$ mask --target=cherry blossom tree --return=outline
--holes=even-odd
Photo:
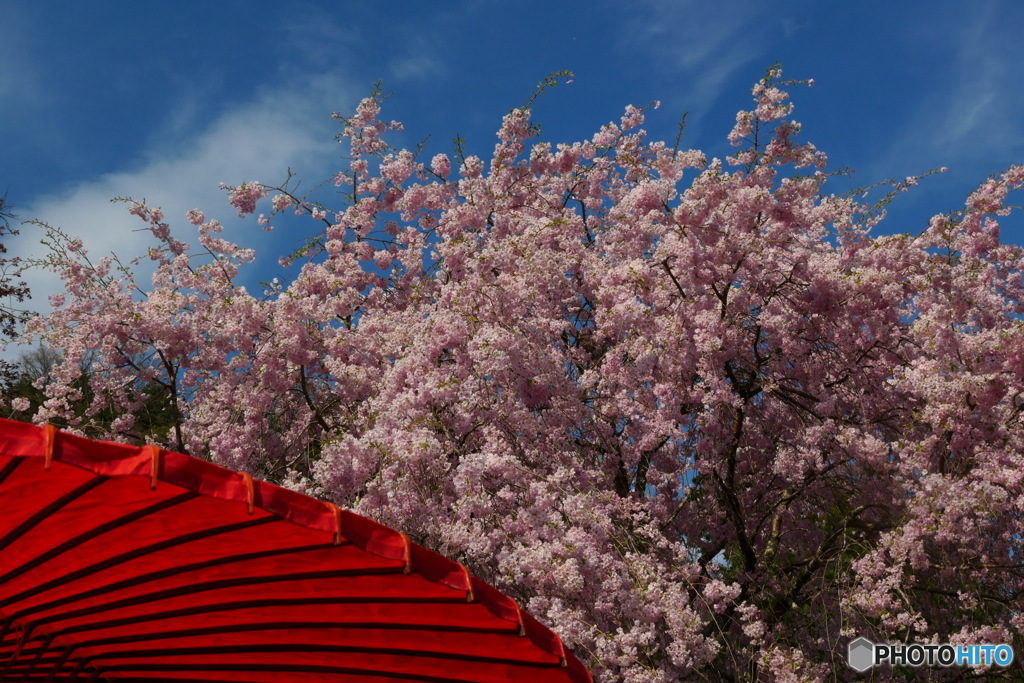
[[[30,296],[27,284],[17,279],[20,263],[19,259],[6,256],[9,249],[0,241],[0,339],[9,340],[17,336],[21,324],[28,317],[21,306]],[[11,227],[10,221],[18,217],[13,213],[6,195],[0,196],[0,239],[19,234],[18,230]],[[18,379],[17,367],[7,360],[0,359],[0,386],[7,387]]]
[[[555,145],[540,141],[528,107],[505,115],[489,162],[461,151],[425,160],[386,141],[401,124],[382,120],[379,92],[339,119],[350,162],[336,177],[338,208],[252,181],[229,189],[231,205],[266,228],[292,211],[321,227],[303,250],[284,259],[293,275],[255,294],[237,283],[253,252],[220,237],[221,224],[192,210],[195,247],[172,235],[160,209],[133,202],[130,208],[153,232],[151,283],[110,258],[91,261],[82,242],[54,230],[48,264],[63,275],[67,290],[28,331],[62,353],[34,419],[129,439],[158,385],[168,421],[148,436],[166,446],[282,482],[402,529],[418,542],[461,561],[558,631],[601,681],[849,679],[845,645],[856,634],[878,641],[1013,642],[1022,653],[1024,494],[1024,296],[1019,248],[1000,243],[998,220],[1010,212],[1007,193],[1024,185],[1024,165],[994,176],[969,196],[963,209],[901,234],[878,235],[884,215],[856,197],[827,194],[826,156],[803,141],[778,68],[753,88],[755,108],[739,113],[729,138],[736,152],[724,160],[649,139],[641,127],[649,110],[633,107],[585,141]],[[935,669],[915,673],[940,680],[963,672]],[[85,380],[90,406],[75,411]]]

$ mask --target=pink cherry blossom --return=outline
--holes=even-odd
[[[826,155],[805,141],[776,68],[755,86],[753,109],[739,113],[729,138],[737,153],[725,161],[646,139],[642,108],[632,107],[584,141],[558,144],[540,141],[528,108],[505,116],[489,163],[475,155],[434,155],[429,165],[387,141],[400,124],[381,120],[381,97],[365,98],[352,116],[337,115],[352,162],[334,176],[343,204],[329,212],[314,200],[252,182],[230,188],[229,204],[249,215],[270,190],[274,212],[292,207],[319,220],[312,246],[285,258],[291,274],[256,297],[237,282],[254,253],[224,238],[219,222],[189,212],[197,254],[175,238],[160,212],[139,202],[130,207],[154,236],[152,285],[109,263],[92,263],[82,243],[55,235],[49,264],[65,281],[60,307],[29,324],[27,333],[63,352],[33,418],[106,439],[138,440],[146,390],[164,396],[167,424],[141,435],[165,446],[282,482],[402,529],[416,541],[459,560],[556,630],[602,681],[757,680],[849,680],[844,648],[854,634],[882,640],[1014,642],[1023,651],[1024,423],[1024,250],[999,242],[999,225],[1024,183],[1024,165],[992,177],[967,198],[964,210],[890,230],[871,206],[827,191]]]

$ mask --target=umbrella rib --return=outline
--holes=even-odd
[[[91,478],[82,484],[54,500],[18,525],[0,540],[0,551],[1,551],[22,536],[28,531],[55,512],[84,494],[108,480],[110,478],[100,475]]]
[[[378,621],[283,621],[234,624],[215,627],[203,627],[103,638],[77,642],[75,647],[93,647],[144,642],[209,635],[222,635],[232,633],[249,633],[262,631],[287,630],[371,629],[405,631],[426,630],[434,631],[504,635],[517,632],[514,625],[510,628],[461,626],[429,623],[394,623]],[[24,652],[36,652],[35,648],[25,648]]]
[[[477,683],[477,679],[453,678],[449,676],[444,678],[396,672],[352,669],[338,669],[332,672],[341,675],[355,675],[386,678],[390,681],[403,681],[431,683]],[[251,678],[204,678],[190,677],[186,679],[179,678],[153,677],[138,678],[138,683],[188,683],[250,683]],[[44,683],[48,683],[52,680],[61,680],[74,681],[75,679],[65,678],[67,679],[37,679]],[[262,668],[252,668],[253,672],[262,672],[267,670]],[[130,679],[109,679],[113,681],[122,681]],[[311,671],[302,673],[325,673]]]
[[[154,581],[184,572],[224,565],[236,562],[297,553],[302,551],[319,550],[337,547],[332,544],[320,544],[291,548],[277,548],[240,555],[230,555],[193,564],[170,568],[127,579],[90,590],[64,600],[71,602],[141,584]],[[39,587],[21,592],[16,598],[19,600],[41,591]],[[15,622],[24,618],[32,611],[25,609],[9,618]],[[44,611],[53,607],[52,603],[34,607],[34,611]],[[41,634],[32,640],[45,636]],[[4,640],[0,635],[0,643]],[[49,632],[50,638],[54,634]]]
[[[95,670],[102,676],[106,672],[126,672],[130,671],[147,672],[197,671],[244,672],[312,673],[342,675],[357,675],[430,683],[475,683],[481,679],[454,678],[449,675],[442,677],[420,674],[336,666],[302,664],[282,665],[265,663],[255,664],[240,663],[236,664],[225,664],[213,663],[206,665],[195,665],[169,663],[165,664],[147,664],[131,665],[127,664],[99,667]],[[147,678],[139,680],[150,683],[154,680],[180,681],[184,679],[154,679]],[[557,665],[545,666],[536,668],[557,668]],[[194,683],[194,679],[188,678],[189,683]],[[223,679],[218,679],[219,683],[223,683]]]
[[[207,538],[281,520],[277,517],[267,516],[234,524],[216,527],[168,539],[112,557],[66,575],[55,578],[45,583],[0,601],[0,607],[22,600],[40,592],[44,592],[58,586],[67,584],[111,567],[157,552],[180,545]],[[55,600],[35,606],[35,611],[48,609],[106,592],[110,589],[101,587],[84,593]]]
[[[12,457],[9,458],[9,462],[0,470],[0,484],[1,486],[8,476],[15,471],[18,467],[26,458],[20,457]]]
[[[105,476],[94,476],[82,484],[54,500],[23,521],[0,540],[0,552],[52,514],[63,507],[109,479]],[[6,641],[8,630],[17,622],[17,615],[8,615],[0,628],[0,642]],[[14,470],[8,465],[4,470]],[[0,600],[0,607],[6,604]]]
[[[533,661],[517,658],[467,654],[432,650],[364,646],[311,644],[270,644],[250,643],[248,644],[174,648],[160,647],[104,653],[82,657],[88,666],[96,668],[95,660],[136,658],[145,659],[182,654],[234,654],[260,652],[311,652],[358,653],[462,660],[485,664],[518,666],[537,669],[560,669],[559,661]],[[319,624],[294,624],[254,625],[262,628],[225,631],[214,629],[200,629],[163,634],[156,634],[159,639],[187,636],[218,635],[247,631],[269,630],[276,628],[305,628],[312,629],[333,627],[396,629],[418,631],[441,631],[457,633],[508,635],[513,632],[508,629],[453,628],[431,625],[389,625],[352,623],[343,625]],[[30,673],[39,662],[52,660],[61,665],[68,657],[68,650],[59,657],[53,655],[44,659],[44,655],[48,650],[40,650],[29,667]],[[79,643],[70,649],[113,644],[128,644],[125,639],[113,638]],[[30,654],[36,650],[27,650],[25,654]],[[110,667],[97,667],[105,670]]]
[[[48,652],[53,641],[53,635],[49,634],[44,640],[40,648],[32,648],[31,652],[35,652],[38,650],[35,657],[29,662],[27,670],[25,673],[30,674],[34,671],[36,665],[42,662],[45,654]],[[29,651],[23,649],[23,654],[28,655]]]
[[[224,556],[192,564],[172,567],[125,579],[103,586],[92,588],[85,592],[62,598],[65,604],[130,587],[134,587],[187,572],[268,557],[280,556],[315,550],[320,550],[336,547],[331,544],[314,544],[289,548],[275,548],[249,553]]]
[[[228,556],[190,565],[163,570],[139,577],[131,578],[103,587],[92,589],[85,593],[92,594],[85,597],[91,597],[122,588],[152,581],[199,568],[205,568],[264,557],[286,555],[301,551],[330,548],[336,547],[332,544],[322,544],[288,549],[274,549],[241,555]],[[43,611],[50,608],[44,605],[22,611],[14,614],[5,623],[5,630],[9,622],[16,623],[35,611]],[[31,623],[30,629],[55,621],[59,621],[67,617],[60,613]],[[54,631],[46,631],[35,636],[34,640],[54,634]],[[238,577],[236,585],[244,585],[250,577]],[[84,599],[85,594],[79,594],[76,599]],[[359,569],[359,573],[370,573],[363,569]],[[148,596],[136,596],[136,599],[144,599]],[[188,587],[201,586],[204,584],[194,584]],[[4,633],[0,638],[1,643],[5,634]],[[126,599],[119,602],[123,603],[130,599]],[[119,606],[126,606],[116,603],[112,603]],[[231,578],[223,581],[233,581]],[[198,592],[203,592],[201,588]],[[102,609],[98,611],[107,611]]]
[[[56,634],[65,636],[69,634],[141,623],[220,612],[257,608],[309,605],[325,606],[331,605],[374,604],[419,604],[462,605],[466,604],[463,598],[454,596],[449,598],[440,597],[426,598],[394,598],[378,596],[339,598],[324,597],[312,598],[280,598],[258,599],[225,603],[217,603],[150,614],[125,617],[69,627],[59,630]]]
[[[83,625],[50,632],[45,636],[52,642],[55,638],[66,640],[69,634],[152,621],[158,621],[200,614],[268,606],[269,602],[276,606],[310,605],[325,606],[333,604],[434,604],[465,605],[464,599],[454,596],[450,598],[391,598],[385,597],[290,599],[256,600],[191,608]],[[458,627],[428,624],[420,626],[414,625],[396,625],[365,623],[352,623],[351,627],[363,626],[395,630],[425,628],[436,630],[471,633],[514,634],[515,628],[493,629],[478,627]],[[94,641],[66,642],[61,645],[65,648],[58,666],[62,669],[65,661],[82,662],[78,657],[71,658],[72,653],[80,648],[94,646]],[[207,631],[211,634],[233,632],[229,630],[212,628],[194,630]],[[27,656],[37,652],[37,648],[25,648],[23,654]],[[175,637],[164,634],[154,634],[159,638]],[[329,627],[333,624],[314,624],[313,626]],[[403,570],[399,567],[392,571],[397,574]],[[285,624],[290,628],[299,624]],[[95,642],[103,643],[102,638]],[[337,626],[346,627],[342,623]],[[42,653],[36,655],[41,658]]]
[[[260,681],[319,679],[480,683],[481,678],[592,680],[558,638],[491,586],[471,575],[466,567],[412,543],[406,535],[359,515],[178,453],[163,454],[156,446],[133,448],[0,420],[4,453],[0,453],[0,498],[16,507],[0,533],[0,681],[113,681],[250,683]],[[143,475],[152,491],[164,475],[173,486],[146,497],[133,482]],[[341,542],[347,547],[335,553],[330,549]],[[32,457],[42,468],[25,466]],[[293,534],[292,523],[305,529]]]
[[[0,602],[0,606],[21,600],[60,585],[64,585],[81,577],[90,575],[101,569],[105,569],[130,559],[134,559],[159,550],[211,536],[260,525],[280,520],[272,515],[258,519],[206,530],[171,539],[97,563],[62,577],[58,577],[39,586],[23,591]],[[108,585],[46,603],[22,610],[6,617],[0,626],[0,644],[6,640],[9,628],[33,612],[43,611],[79,600],[109,592],[112,588]],[[119,587],[123,584],[131,585],[138,582],[137,578],[111,584]],[[182,568],[167,570],[172,574],[180,572]],[[236,556],[228,556],[229,560]]]
[[[159,648],[144,650],[130,650],[118,652],[107,652],[83,658],[98,669],[111,670],[109,666],[95,665],[95,661],[122,660],[134,658],[145,659],[157,657],[192,656],[234,654],[244,655],[260,653],[282,654],[296,652],[338,654],[370,654],[412,658],[452,660],[539,669],[562,668],[557,656],[552,662],[542,662],[504,657],[494,657],[485,655],[417,649],[365,646],[314,644],[267,644],[216,645],[199,647]],[[206,668],[206,664],[188,665],[200,670]],[[134,662],[130,664],[112,666],[136,666]]]
[[[55,663],[61,666],[72,651],[85,648],[148,642],[183,637],[191,637],[288,629],[305,630],[370,628],[384,630],[416,631],[495,635],[499,636],[515,634],[514,628],[459,627],[440,624],[394,624],[375,622],[281,622],[264,624],[239,624],[232,628],[209,627],[78,642],[65,647],[65,651],[59,657],[51,647],[53,636],[49,637],[42,647],[23,649],[22,654],[26,659],[33,654],[37,655],[28,666],[29,673],[40,663]],[[266,652],[317,651],[332,652],[334,646],[324,645],[297,644],[293,646],[279,645],[254,644],[200,648],[168,648],[159,646],[110,654],[109,658],[126,658],[136,654],[140,657],[151,657],[180,652],[190,654],[219,653]],[[465,655],[454,653],[400,649],[349,646],[344,652],[406,655],[413,656],[451,658],[501,664],[523,664],[528,666],[554,668],[559,666],[558,662],[540,663],[508,658]],[[83,658],[89,661],[109,657],[105,654]]]
[[[149,602],[185,596],[227,588],[294,581],[338,578],[356,576],[394,574],[403,572],[403,566],[392,567],[360,568],[285,574],[281,575],[266,575],[235,577],[180,586],[170,589],[132,596],[109,603],[83,608],[69,612],[60,613],[44,617],[35,621],[37,626],[142,604]],[[26,610],[16,616],[23,619],[25,614],[36,610]]]
[[[10,580],[14,577],[38,566],[84,543],[105,533],[147,516],[192,499],[196,498],[198,494],[186,492],[110,521],[76,537],[68,540],[38,556],[25,562],[5,575],[0,577],[0,585]],[[0,603],[1,606],[15,600],[8,599]],[[66,582],[62,579],[57,579],[61,584]]]

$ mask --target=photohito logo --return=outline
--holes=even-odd
[[[973,644],[969,645],[934,644],[876,644],[863,637],[859,637],[849,643],[848,650],[848,664],[857,671],[863,672],[872,667],[887,664],[891,666],[903,665],[915,667],[922,666],[983,666],[994,665],[1002,667],[1010,666],[1014,659],[1014,652],[1011,646],[1006,644],[992,645]]]

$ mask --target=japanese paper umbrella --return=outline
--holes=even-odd
[[[514,601],[467,572],[465,567],[412,543],[403,534],[335,506],[178,453],[89,440],[47,428],[0,419],[0,681],[225,681],[286,682],[478,681],[581,682],[592,678],[556,635],[519,608]]]

